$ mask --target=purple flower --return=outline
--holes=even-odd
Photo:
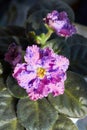
[[[5,61],[6,61],[14,67],[14,65],[15,67],[17,63],[21,63],[22,61],[22,51],[21,47],[17,45],[14,43],[13,43],[9,45],[8,51],[5,55]]]
[[[47,14],[46,18],[44,18],[44,22],[57,33],[57,35],[65,37],[67,37],[71,36],[76,33],[76,29],[74,25],[71,24],[67,14],[68,13],[64,12],[64,11],[59,13],[59,12],[55,10],[53,11],[52,12]]]
[[[64,93],[64,82],[66,79],[66,70],[67,70],[69,65],[69,61],[66,57],[59,55],[55,54],[52,49],[48,48],[41,49],[35,45],[31,46],[28,46],[26,52],[25,57],[24,55],[25,63],[19,64],[18,63],[14,69],[13,76],[16,80],[17,80],[19,85],[26,90],[27,93],[31,100],[36,100],[44,98],[42,97],[47,97],[49,93],[52,93],[53,96],[57,96]]]

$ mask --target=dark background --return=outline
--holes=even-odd
[[[24,25],[24,20],[25,22],[27,12],[30,6],[36,1],[38,0],[0,0],[0,26],[13,25],[17,25],[21,26]],[[75,13],[75,22],[76,22],[83,25],[87,25],[87,0],[62,0],[66,2],[71,6]]]

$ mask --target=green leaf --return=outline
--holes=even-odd
[[[87,84],[85,80],[79,75],[73,72],[68,72],[67,77],[67,79],[65,83],[65,90],[64,94],[56,97],[54,97],[50,95],[49,95],[48,99],[50,102],[55,108],[56,109],[60,112],[65,114],[69,116],[70,117],[80,118],[86,115],[87,113]]]
[[[20,99],[18,103],[17,112],[18,118],[21,123],[26,129],[33,130],[49,130],[49,129],[53,124],[57,118],[58,116],[57,112],[55,110],[49,103],[46,99],[44,99],[36,101],[30,101],[29,98],[24,98],[26,99]]]
[[[85,37],[78,34],[75,34],[73,35],[67,39],[67,43],[69,46],[74,45],[78,45],[76,44],[81,45],[87,45],[87,38],[85,38]]]
[[[7,87],[12,96],[16,97],[17,98],[23,98],[27,96],[27,94],[25,90],[25,89],[22,88],[18,85],[16,80],[10,75],[9,75],[6,82],[7,83]]]
[[[1,122],[0,126],[0,130],[24,130],[24,129],[21,125],[21,123],[20,125],[17,119],[18,118],[13,118],[15,119],[11,119],[10,121],[7,121],[3,123]]]
[[[37,10],[34,12],[32,13],[34,14],[29,15],[29,16],[26,21],[26,29],[27,33],[30,31],[35,31],[36,34],[40,35],[42,33],[46,33],[47,31],[46,27],[44,25],[43,19],[49,11],[50,10],[44,9],[42,8],[41,10]],[[37,6],[37,5],[36,4],[36,6]]]
[[[62,114],[61,113],[58,119],[57,119],[53,126],[50,130],[78,130],[77,126],[68,118],[64,115]]]
[[[70,70],[74,71],[75,72],[79,73],[83,75],[87,75],[87,45],[82,45],[76,44],[78,45],[74,45],[70,46]]]
[[[14,100],[11,96],[7,90],[8,89],[4,89],[4,90],[0,92],[0,130],[24,130],[24,129],[19,123],[16,117],[15,110],[15,105]]]
[[[59,12],[64,11],[66,11],[71,21],[74,21],[74,13],[72,9],[65,3],[61,1],[55,0],[50,0],[50,3],[49,0],[43,0],[45,1],[39,0],[37,1],[39,2],[37,2],[30,8],[28,12],[26,24],[26,28],[27,32],[32,31],[36,31],[37,35],[38,34],[46,32],[46,28],[44,26],[43,22],[43,18],[46,17],[47,13],[48,13],[54,10],[58,10]]]
[[[69,51],[70,65],[70,70],[83,75],[87,75],[87,59],[86,61],[87,57],[87,38],[84,37],[80,35],[76,34],[77,35],[73,35],[73,36],[68,38],[66,41],[66,43],[68,47]]]

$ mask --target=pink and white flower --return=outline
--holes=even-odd
[[[47,48],[42,49],[38,47],[35,45],[31,46],[28,46],[26,50],[26,53],[24,57],[25,61],[25,63],[19,64],[18,63],[14,69],[13,77],[17,80],[19,85],[26,90],[27,93],[31,100],[36,100],[41,99],[48,96],[48,94],[52,93],[53,96],[57,96],[63,94],[64,92],[64,82],[66,79],[66,70],[67,70],[69,65],[69,61],[66,57],[59,55],[55,54],[53,50],[47,47]]]

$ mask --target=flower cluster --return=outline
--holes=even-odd
[[[53,11],[52,12],[47,14],[46,18],[44,18],[44,22],[57,33],[57,35],[65,37],[67,37],[71,36],[76,33],[76,27],[75,29],[74,25],[71,24],[67,14],[65,11],[63,11],[59,13],[59,12],[55,10]]]
[[[40,48],[35,45],[31,45],[33,46],[28,46],[26,50],[26,53],[24,57],[25,61],[25,63],[17,64],[15,68],[14,67],[13,77],[17,80],[19,85],[23,88],[27,90],[26,91],[31,100],[36,100],[44,98],[42,97],[47,97],[49,93],[52,93],[53,96],[57,96],[64,93],[64,82],[66,79],[66,70],[67,70],[69,65],[69,61],[66,57],[59,55],[55,54],[52,49],[48,48],[49,47],[42,49]]]
[[[17,63],[21,63],[22,61],[22,50],[21,46],[19,46],[14,43],[13,43],[9,45],[8,51],[5,55],[5,61],[7,61],[10,65],[11,63],[12,67],[15,67]]]

